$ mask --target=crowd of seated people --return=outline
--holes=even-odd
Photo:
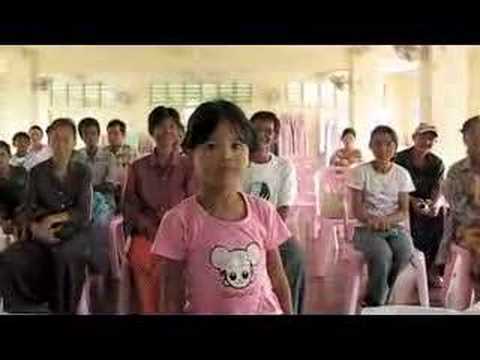
[[[273,111],[259,111],[249,119],[237,105],[223,99],[202,103],[192,114],[185,129],[176,110],[162,105],[153,109],[146,120],[154,147],[144,156],[125,143],[127,127],[123,121],[114,118],[106,127],[109,146],[99,146],[102,129],[98,120],[86,117],[77,123],[67,118],[57,118],[45,129],[49,144],[42,144],[43,130],[38,126],[16,133],[12,139],[15,155],[6,141],[0,141],[0,224],[4,233],[17,239],[0,253],[0,294],[7,312],[17,313],[44,307],[48,312],[76,314],[86,279],[91,276],[98,280],[94,312],[105,311],[110,269],[108,253],[109,225],[115,216],[121,216],[128,241],[124,251],[132,273],[132,285],[140,314],[171,313],[236,314],[303,314],[306,274],[304,254],[299,242],[285,225],[299,192],[294,162],[274,153],[282,124]],[[378,125],[371,134],[369,145],[375,159],[362,163],[362,155],[355,145],[355,131],[349,127],[341,136],[344,147],[335,152],[328,165],[348,168],[346,183],[351,192],[351,206],[358,223],[353,235],[353,244],[364,256],[368,266],[368,286],[365,306],[380,306],[386,303],[396,278],[411,259],[414,247],[425,254],[431,287],[442,286],[441,270],[452,241],[465,246],[480,260],[480,251],[477,227],[480,223],[480,117],[473,117],[464,124],[462,132],[468,156],[451,167],[444,181],[445,165],[432,149],[439,134],[435,126],[421,123],[413,134],[413,146],[398,153],[398,136],[392,128]],[[480,261],[475,261],[474,272],[480,282]],[[448,213],[441,201],[442,194],[449,206]],[[79,139],[86,147],[75,151]]]

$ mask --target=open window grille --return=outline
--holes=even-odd
[[[112,87],[101,82],[93,83],[54,83],[49,86],[49,108],[70,108],[74,109],[83,108],[106,108],[114,106],[114,96]]]
[[[150,105],[153,106],[161,105],[174,107],[180,109],[194,107],[203,102],[218,98],[229,100],[240,105],[248,105],[252,103],[253,89],[253,84],[235,81],[225,83],[155,83],[150,86]]]

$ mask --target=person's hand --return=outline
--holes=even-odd
[[[55,232],[59,229],[56,227],[52,228],[50,221],[49,222],[47,218],[40,222],[33,222],[31,225],[31,230],[35,238],[39,239],[41,241],[45,242],[49,244],[56,244],[61,241],[55,236]]]
[[[422,199],[414,199],[412,202],[412,207],[415,213],[426,216],[431,212],[430,207],[428,203]]]
[[[67,212],[66,212],[55,214],[45,217],[42,222],[43,223],[45,227],[49,229],[55,226],[56,230],[55,231],[59,229],[59,225],[63,224],[69,220],[69,216]]]
[[[441,206],[436,206],[433,202],[432,200],[426,200],[426,203],[428,207],[428,211],[426,215],[432,218],[437,217],[439,214]]]
[[[388,230],[390,227],[390,225],[386,218],[382,217],[374,216],[370,216],[367,220],[367,224],[370,229],[374,231],[383,231],[381,232]]]
[[[125,244],[122,252],[123,256],[123,260],[126,261],[128,258],[128,254],[130,250],[132,241],[132,236],[128,235],[126,238]]]

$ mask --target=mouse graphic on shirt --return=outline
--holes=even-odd
[[[259,264],[261,256],[261,251],[259,245],[253,241],[245,248],[238,248],[230,250],[222,246],[217,246],[212,249],[210,256],[210,262],[219,272],[223,278],[223,285],[226,287],[236,289],[243,289],[249,286],[253,280],[255,272],[255,267]]]
[[[267,183],[263,182],[255,182],[251,185],[250,190],[250,194],[257,196],[263,199],[268,201],[269,200],[271,196],[271,192],[269,187]]]

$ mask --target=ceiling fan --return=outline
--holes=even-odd
[[[403,60],[410,62],[414,62],[420,59],[421,49],[422,51],[422,46],[413,46],[410,45],[406,46],[393,46],[395,52],[398,57]]]

